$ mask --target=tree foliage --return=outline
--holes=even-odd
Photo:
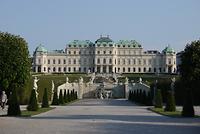
[[[197,90],[199,90],[200,82],[200,44],[200,40],[196,40],[198,41],[194,41],[190,44],[187,44],[182,54],[181,55],[181,63],[180,68],[181,80],[184,85],[185,89],[184,88],[185,93],[183,109],[182,113],[183,116],[194,116],[193,110],[194,111],[193,107],[193,103],[192,103],[194,98],[192,97],[192,93]],[[200,97],[200,96],[198,97],[199,99]],[[186,91],[189,90],[191,91]],[[190,111],[192,112],[188,112],[189,111]],[[188,114],[184,114],[185,113],[186,113]],[[189,92],[189,96],[188,94]],[[190,115],[189,114],[190,113]]]
[[[0,32],[0,86],[2,86],[2,89],[5,90],[8,95],[13,90],[13,84],[15,85],[14,88],[23,87],[25,83],[29,80],[30,76],[30,64],[28,47],[27,43],[24,39],[19,36],[14,35],[7,33]]]
[[[52,103],[52,105],[59,105],[58,97],[57,93],[57,89],[54,93]]]

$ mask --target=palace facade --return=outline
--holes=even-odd
[[[139,43],[134,40],[120,40],[117,42],[115,42],[108,37],[101,37],[95,41],[95,43],[88,40],[75,40],[67,44],[65,50],[61,50],[47,51],[44,46],[40,45],[35,49],[33,56],[33,63],[32,67],[34,72],[51,73],[65,73],[82,72],[111,73],[176,73],[176,54],[174,50],[168,45],[162,52],[155,50],[150,50],[144,51],[142,47]]]

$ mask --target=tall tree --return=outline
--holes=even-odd
[[[194,111],[193,105],[194,104],[190,103],[194,101],[190,99],[194,99],[192,96],[193,91],[198,89],[200,85],[200,48],[200,40],[195,41],[191,42],[191,44],[187,44],[184,50],[181,55],[181,60],[180,71],[182,83],[184,84],[186,94],[185,95],[183,109],[182,113],[188,113],[186,114],[181,114],[184,116],[189,116],[193,117],[194,115],[193,111]],[[191,91],[186,91],[189,90]],[[189,105],[191,106],[188,106]],[[187,109],[188,108],[190,109]],[[186,111],[188,112],[185,112]]]
[[[156,89],[155,96],[155,102],[154,107],[157,108],[162,108],[163,107],[163,103],[161,91],[160,89]]]
[[[9,33],[0,32],[0,85],[2,90],[5,90],[8,97],[9,99],[10,92],[11,94],[14,90],[21,89],[26,84],[30,77],[30,70],[31,64],[30,64],[28,47],[27,43],[24,39],[19,36],[13,35]],[[10,106],[12,107],[14,105],[9,105],[10,108]]]

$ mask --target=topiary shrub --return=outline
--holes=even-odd
[[[49,107],[48,96],[47,88],[45,88],[44,91],[42,102],[42,108],[48,108]]]
[[[52,105],[59,105],[59,103],[57,93],[57,89],[54,93],[52,103]]]
[[[166,101],[166,106],[164,110],[167,111],[176,111],[176,108],[174,94],[170,91],[168,91]]]
[[[67,94],[65,89],[64,92],[64,102],[67,103]]]
[[[71,101],[70,94],[69,90],[67,90],[67,102],[70,102]]]
[[[39,107],[38,106],[37,98],[36,97],[36,93],[34,89],[33,88],[31,94],[30,98],[29,103],[27,107],[27,110],[30,111],[37,111]]]
[[[186,92],[185,97],[186,95],[185,99],[182,112],[182,116],[187,117],[194,117],[195,113],[194,112],[193,103],[192,94],[190,89],[187,89]]]
[[[7,115],[12,116],[20,116],[21,114],[19,102],[17,96],[16,90],[13,90],[12,93],[9,98],[8,105],[8,111]]]
[[[159,89],[157,89],[155,95],[155,100],[154,104],[155,102],[154,107],[157,108],[162,108],[163,106],[162,99],[161,90]]]
[[[60,90],[59,95],[59,104],[64,104],[64,100],[62,92],[62,90]]]

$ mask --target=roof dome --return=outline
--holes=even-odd
[[[41,43],[36,49],[35,52],[47,52],[47,51],[44,47],[43,45],[42,47]]]
[[[161,52],[166,53],[175,53],[174,49],[169,46],[171,45],[169,45]]]
[[[110,36],[104,37],[101,36],[100,38],[95,41],[95,43],[100,42],[100,43],[104,42],[109,43],[110,42],[114,42],[108,37]]]

